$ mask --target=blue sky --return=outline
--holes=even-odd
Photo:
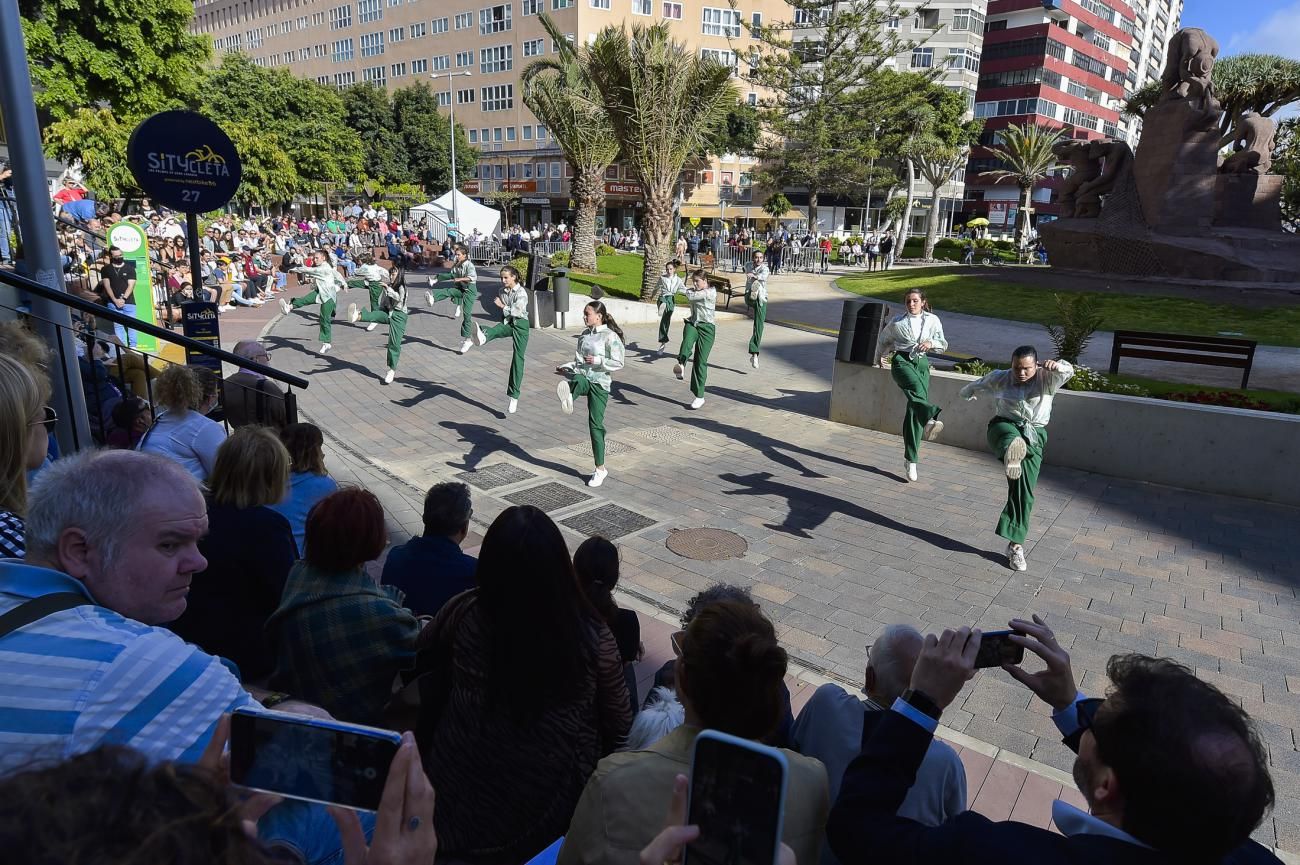
[[[1273,53],[1300,59],[1300,0],[1185,0],[1181,26],[1199,27],[1206,30],[1218,40],[1224,54],[1257,53]]]

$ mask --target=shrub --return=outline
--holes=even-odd
[[[1016,247],[1014,241],[1008,240],[996,240],[991,242],[998,249],[1006,251],[1015,251]]]
[[[571,254],[567,251],[559,251],[552,254],[550,258],[550,265],[553,267],[569,267],[571,260]]]
[[[1076,365],[1074,375],[1065,385],[1065,389],[1077,391],[1096,392],[1135,396],[1150,396],[1150,392],[1146,388],[1133,384],[1122,384],[1114,381],[1104,374],[1085,366]]]
[[[1077,365],[1079,357],[1088,344],[1093,334],[1103,322],[1103,318],[1087,295],[1079,294],[1068,295],[1054,294],[1057,309],[1062,324],[1045,326],[1055,347],[1057,356]]]
[[[1220,391],[1198,391],[1178,392],[1167,394],[1166,398],[1170,400],[1199,404],[1265,411],[1269,411],[1273,408],[1267,403],[1252,399],[1240,392],[1225,390]]]
[[[963,242],[953,238],[940,238],[936,244],[936,248],[954,249],[955,248],[963,248]]]
[[[976,249],[986,249],[991,250],[996,248],[996,241],[988,238],[978,238],[973,241]]]
[[[973,360],[960,362],[954,365],[954,371],[965,374],[979,376],[981,377],[993,371],[993,367],[979,359],[971,359]]]
[[[528,266],[529,258],[526,256],[519,256],[513,259],[508,263],[512,266],[519,272],[521,279],[526,278],[528,270]]]
[[[596,255],[599,257],[613,255],[617,253],[617,250],[611,244],[601,243],[596,246]]]

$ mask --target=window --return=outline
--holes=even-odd
[[[470,29],[473,25],[473,12],[466,12],[464,13],[458,13],[455,17],[455,30]]]
[[[538,179],[545,179],[547,176],[547,162],[540,162],[536,164],[536,175]]]
[[[493,142],[502,142],[502,127],[495,127],[493,130]],[[502,165],[494,165],[494,172],[496,179],[504,179],[504,170]]]
[[[451,95],[450,91],[446,92],[439,92],[437,95],[437,102],[438,106],[443,108],[450,107],[452,103]]]
[[[536,139],[540,142],[545,141],[548,137],[549,134],[545,126],[539,124],[536,128]]]
[[[507,110],[513,108],[513,83],[503,85],[495,85],[482,88],[481,93],[481,111],[492,111]]]
[[[737,56],[735,51],[711,49],[706,48],[701,50],[701,58],[711,60],[728,67],[734,71],[737,67]]]
[[[382,0],[358,0],[358,18],[361,23],[365,23],[374,21],[381,20],[383,16],[383,11]]]
[[[610,164],[605,171],[605,180],[619,180],[619,168],[618,164]]]
[[[343,62],[353,60],[354,56],[353,38],[335,41],[332,45],[331,56],[332,62]]]
[[[984,15],[977,10],[967,9],[957,9],[954,13],[954,19],[950,28],[954,32],[966,31],[979,33],[983,31],[985,20]]]
[[[914,29],[921,30],[937,30],[939,26],[939,10],[925,9],[917,12],[914,19]]]
[[[449,19],[446,17],[431,20],[431,34],[436,35],[448,32]]]
[[[735,37],[739,37],[741,24],[739,11],[728,9],[705,7],[702,11],[702,33],[705,35]]]
[[[472,88],[466,89],[458,90],[456,94],[456,102],[458,105],[463,104],[472,104],[476,98],[476,91]]]
[[[478,131],[475,129],[469,129],[468,132],[468,139],[471,144],[478,144]]]
[[[571,8],[574,4],[574,0],[551,0],[551,6],[552,10],[558,10],[567,8]]]
[[[670,0],[664,0],[662,8],[662,17],[666,19],[681,20],[683,16],[682,9],[682,4],[679,2],[670,2]]]
[[[533,167],[533,163],[529,162],[523,162],[521,169],[521,175],[524,180],[532,179],[534,175]],[[525,140],[530,137],[530,127],[527,126],[523,127]]]
[[[506,138],[507,142],[514,142],[516,139],[516,130],[514,126],[506,128]],[[513,178],[515,166],[511,165],[512,176]]]
[[[484,75],[498,72],[511,71],[513,64],[513,45],[504,45],[480,49],[480,70]]]
[[[511,30],[511,17],[512,5],[499,5],[480,9],[480,32],[482,36]]]
[[[589,5],[593,8],[605,10],[609,10],[611,6],[610,0],[589,0]]]
[[[762,12],[754,12],[751,16],[750,31],[752,36],[756,38],[760,37],[762,32]]]
[[[825,24],[829,19],[831,9],[828,7],[823,7],[815,10],[809,9],[795,9],[794,24],[796,27],[805,26],[815,26],[819,23]],[[756,16],[760,13],[755,13]]]
[[[1096,131],[1102,122],[1099,117],[1071,108],[1066,108],[1064,112],[1063,120],[1066,124],[1085,128]]]
[[[544,9],[544,0],[521,0],[521,16],[539,15]]]
[[[385,67],[382,66],[363,68],[363,81],[374,83],[381,87],[386,84]]]
[[[632,11],[634,15],[645,16],[651,16],[653,13],[653,0],[632,0]]]
[[[747,104],[756,107],[757,105],[757,94],[753,92],[747,93]]]
[[[545,52],[545,39],[526,40],[523,44],[523,57],[542,56]]]
[[[330,30],[345,29],[351,27],[352,23],[352,9],[350,5],[345,6],[336,7],[329,10],[330,24]]]
[[[955,48],[950,50],[947,61],[948,69],[965,69],[974,72],[978,72],[979,66],[979,54],[972,49],[964,48]]]
[[[390,77],[395,78],[405,77],[407,70],[407,62],[393,63],[390,68]]]
[[[912,49],[910,68],[930,68],[933,66],[934,54],[934,49],[929,47],[917,47]]]
[[[522,136],[523,140],[532,140],[533,134],[533,129],[531,125],[526,125],[522,127]],[[525,163],[525,177],[531,177],[531,163]]]
[[[428,59],[416,59],[411,61],[411,74],[414,75],[427,74],[429,70],[428,67]]]
[[[361,55],[363,58],[381,55],[384,53],[384,35],[381,31],[375,33],[363,34],[360,39]]]
[[[340,73],[335,73],[333,77],[335,86],[341,88],[355,84],[356,80],[354,71]]]
[[[888,20],[886,25],[888,29],[897,30],[900,28],[900,16],[891,16]]]
[[[440,55],[432,57],[432,71],[437,72],[447,71],[450,67],[450,55]]]
[[[1066,53],[1066,46],[1044,36],[1039,36],[986,45],[982,48],[982,60],[1000,59],[1030,55],[1045,55],[1064,60]]]
[[[462,68],[472,66],[474,62],[473,56],[473,51],[458,52],[456,55],[456,64],[457,68]]]
[[[1059,106],[1045,99],[1027,98],[975,103],[974,116],[980,118],[1019,115],[1031,115],[1036,114],[1055,118]]]
[[[404,40],[406,31],[404,27],[395,28],[389,30],[389,43],[395,43],[400,42]]]
[[[1105,78],[1107,73],[1107,66],[1098,60],[1080,52],[1076,49],[1073,54],[1072,64],[1081,69],[1092,74]]]
[[[1056,89],[1061,89],[1063,80],[1061,75],[1041,67],[1033,67],[1028,69],[1011,70],[980,75],[979,84],[980,89],[1040,83]]]
[[[427,33],[427,24],[424,22],[417,22],[417,23],[410,25],[410,35],[412,39],[421,38],[425,37]]]

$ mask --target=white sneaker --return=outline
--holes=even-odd
[[[382,382],[386,385],[391,384],[395,378],[395,369],[388,369],[384,378]]]
[[[659,354],[662,355],[666,353],[666,349],[668,345],[666,342],[659,345]]]
[[[694,399],[690,405],[690,409],[698,409],[702,407],[705,403],[705,399],[703,397],[699,397]]]
[[[1004,454],[1005,472],[1008,479],[1016,480],[1022,476],[1022,462],[1027,453],[1027,447],[1025,441],[1022,437],[1017,437],[1007,448]]]
[[[467,338],[462,344],[458,352],[463,355],[466,354],[473,344],[473,340]]]
[[[370,322],[365,329],[367,333],[374,330],[377,326],[377,322]]]
[[[565,380],[557,383],[556,392],[560,402],[562,412],[566,414],[571,414],[573,410],[573,397],[569,382]]]
[[[332,348],[332,344],[328,343],[322,343],[319,348],[319,353],[323,355],[328,353],[331,348]]]
[[[436,283],[436,279],[434,276],[430,276],[427,281],[428,287],[431,289],[435,287]]]
[[[604,467],[596,469],[587,484],[590,487],[600,487],[608,475],[608,471]]]
[[[347,316],[350,323],[357,323],[360,319],[360,312],[356,303],[351,303],[348,308]]]
[[[913,462],[905,462],[905,469],[906,477],[909,482],[914,482],[918,480],[917,464]]]
[[[436,299],[431,291],[426,291],[426,299],[429,306],[432,307],[436,305]],[[430,282],[431,286],[433,284],[431,278]]]
[[[288,315],[293,310],[288,300],[282,298],[278,301],[283,314]]]
[[[485,345],[487,338],[481,327],[476,325],[474,338],[478,345],[481,346]]]
[[[455,307],[454,316],[455,319],[460,319],[462,311],[460,306],[458,303]]]
[[[926,441],[934,441],[940,434],[944,427],[944,422],[937,419],[932,419],[926,423],[923,433],[923,439]]]
[[[679,362],[674,364],[673,370],[675,377],[679,380],[684,380],[684,366]]]
[[[1007,549],[1008,565],[1012,570],[1019,571],[1027,571],[1027,562],[1023,547],[1010,542]]]
[[[228,312],[233,311],[237,308],[231,304],[227,304],[219,307],[219,312]]]
[[[508,413],[516,413],[518,404],[518,400],[515,398],[510,398],[508,405]]]
[[[758,354],[750,354],[750,364],[753,369],[758,369],[759,365],[759,358]]]

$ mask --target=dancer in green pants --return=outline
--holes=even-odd
[[[981,394],[991,394],[995,401],[995,415],[988,425],[987,438],[990,447],[1004,464],[1008,485],[1008,498],[997,525],[996,534],[1009,541],[1007,552],[1009,566],[1018,572],[1028,569],[1023,544],[1027,535],[1034,499],[1034,490],[1041,467],[1054,394],[1074,375],[1074,367],[1064,360],[1048,360],[1039,365],[1035,347],[1022,345],[1013,352],[1011,369],[995,371],[963,387],[959,395],[971,401]]]
[[[480,346],[491,340],[510,336],[514,345],[507,390],[509,413],[516,413],[524,372],[525,356],[530,334],[527,293],[521,284],[521,275],[514,266],[506,265],[500,271],[503,289],[493,303],[504,311],[504,320],[485,332],[476,325],[475,338]]]
[[[928,401],[930,370],[926,353],[932,351],[942,352],[948,346],[939,318],[930,311],[924,290],[913,288],[905,294],[906,313],[893,318],[880,333],[881,361],[889,360],[892,377],[907,399],[903,428],[906,477],[908,481],[916,481],[920,441],[932,441],[943,430],[943,422],[937,419],[941,410]]]
[[[691,380],[691,390],[695,397],[689,408],[698,409],[704,406],[708,358],[716,336],[716,290],[710,286],[704,273],[698,269],[691,275],[691,285],[686,290],[686,296],[691,306],[691,314],[684,326],[683,339],[673,372],[680,381],[684,379],[684,366],[694,353]]]
[[[672,259],[664,265],[664,272],[659,281],[657,306],[660,315],[659,334],[659,352],[661,356],[665,351],[670,339],[670,327],[675,308],[675,296],[679,291],[683,291],[685,287],[684,283],[677,274],[677,268],[681,266],[681,262],[676,259]]]
[[[389,335],[387,349],[387,371],[382,381],[386,385],[393,382],[400,357],[408,317],[407,294],[403,268],[394,271],[391,285],[381,287],[381,296],[368,311],[360,311],[355,303],[349,305],[348,316],[350,322],[364,321],[368,323],[366,330],[372,332],[378,323],[389,323]],[[367,279],[367,285],[376,284]]]
[[[454,262],[449,274],[438,278],[430,278],[429,283],[431,290],[436,282],[452,282],[449,287],[436,289],[426,292],[426,298],[431,308],[440,300],[450,299],[456,302],[455,317],[461,319],[461,335],[464,340],[459,350],[461,354],[467,352],[473,343],[474,327],[471,316],[478,293],[476,281],[477,277],[475,266],[469,259],[467,245],[458,243],[454,248]]]
[[[767,281],[770,275],[770,271],[764,260],[764,253],[755,251],[753,258],[753,265],[746,277],[745,300],[754,315],[752,338],[749,343],[750,363],[752,368],[757,369],[763,333],[768,296],[767,289]]]
[[[588,400],[588,419],[595,469],[587,485],[598,488],[608,475],[605,465],[605,436],[604,415],[612,379],[610,374],[624,367],[625,352],[622,331],[601,302],[592,300],[584,309],[584,322],[587,326],[579,338],[574,361],[564,367],[573,377],[558,383],[557,394],[564,414],[572,414],[574,397],[586,396]]]
[[[363,287],[367,289],[370,297],[370,310],[375,311],[380,309],[384,292],[384,287],[389,281],[389,272],[377,265],[373,256],[366,254],[359,257],[359,264],[354,272],[353,277],[346,282],[350,288],[356,288]]]
[[[291,271],[308,277],[312,280],[314,287],[309,293],[290,302],[280,298],[280,305],[283,313],[287,315],[293,310],[320,302],[319,327],[320,353],[325,354],[330,350],[332,335],[332,319],[336,306],[338,291],[347,289],[347,285],[324,250],[317,250],[314,254],[316,264],[311,267],[301,266],[292,268]]]

